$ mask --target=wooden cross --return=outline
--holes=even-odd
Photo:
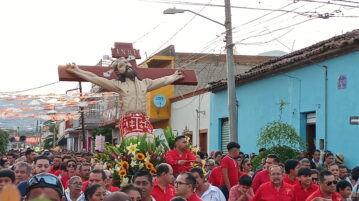
[[[133,48],[132,43],[115,43],[114,48],[111,48],[113,58],[117,58],[124,57],[130,60],[129,61],[136,70],[139,77],[144,78],[156,79],[165,76],[173,74],[177,69],[159,68],[138,68],[135,59],[139,59],[141,58],[139,50]],[[89,66],[79,65],[79,68],[93,73],[101,77],[104,77],[108,79],[118,79],[114,72],[109,74],[111,67],[95,66]],[[181,70],[184,74],[184,78],[173,83],[173,84],[178,85],[197,85],[197,79],[194,70]],[[71,73],[67,72],[65,66],[58,66],[59,81],[87,81],[82,79]]]

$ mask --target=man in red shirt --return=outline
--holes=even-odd
[[[277,165],[279,164],[279,160],[277,156],[274,154],[270,154],[266,157],[265,164],[266,168],[256,174],[253,179],[252,183],[252,187],[254,191],[255,192],[262,184],[270,181],[269,176],[269,168],[273,165]]]
[[[157,176],[155,181],[153,183],[153,188],[151,192],[151,194],[155,199],[157,201],[168,201],[175,197],[175,188],[171,184],[173,180],[173,170],[172,168],[169,164],[163,163],[156,168],[157,172]]]
[[[284,182],[290,184],[290,185],[294,185],[298,183],[299,183],[299,181],[297,177],[299,166],[300,168],[298,160],[290,159],[285,162],[285,173],[283,180]]]
[[[342,197],[338,193],[334,192],[336,191],[336,187],[337,181],[336,181],[334,176],[331,172],[327,170],[323,170],[319,175],[319,189],[318,189],[307,198],[306,201],[311,201],[316,198],[321,198],[328,199],[334,201],[343,201]]]
[[[79,175],[77,175],[81,177],[83,182],[88,181],[91,170],[91,164],[89,163],[82,163],[79,168]]]
[[[309,168],[300,168],[298,171],[298,173],[299,183],[298,183],[293,186],[294,190],[295,198],[296,201],[305,201],[307,197],[317,190],[318,189],[318,185],[317,185],[312,182],[311,171]]]
[[[182,136],[177,136],[175,139],[175,148],[171,150],[166,152],[166,162],[171,165],[173,169],[173,173],[175,176],[181,173],[181,172],[185,172],[189,171],[192,167],[190,162],[196,162],[197,160],[195,154],[190,150],[186,149],[187,145],[187,141],[185,135],[180,135]]]
[[[210,176],[209,174],[208,183],[209,183],[219,188],[222,186],[223,186],[224,182],[223,182],[221,166],[218,166],[216,167],[212,170]]]
[[[293,188],[292,186],[288,184],[283,182],[283,176],[282,169],[280,166],[274,165],[272,166],[271,166],[269,170],[270,182],[265,183],[260,186],[257,190],[255,194],[250,201],[295,201],[294,193]]]
[[[229,193],[229,192],[232,186],[238,185],[239,181],[238,176],[239,169],[237,159],[239,156],[240,149],[240,145],[238,143],[234,142],[229,142],[227,145],[228,154],[224,157],[222,158],[221,162],[222,176],[224,184],[220,188],[228,201]]]
[[[197,195],[195,192],[196,184],[197,184],[196,181],[195,177],[189,172],[181,172],[176,179],[175,184],[175,190],[176,196],[179,196],[184,198],[188,201],[202,201]]]
[[[59,155],[55,155],[53,160],[53,164],[50,169],[50,173],[55,175],[58,176],[61,174],[60,166],[62,161],[61,156]]]
[[[75,172],[77,165],[76,166],[76,161],[71,159],[72,160],[68,160],[67,163],[66,170],[67,168],[67,173],[62,176],[61,181],[65,189],[67,188],[68,183],[69,179],[73,176],[76,176],[76,172]]]

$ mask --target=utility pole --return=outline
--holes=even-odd
[[[236,99],[235,78],[235,72],[234,68],[235,68],[233,51],[234,43],[233,45],[232,32],[231,11],[231,7],[230,0],[225,0],[225,18],[226,40],[226,50],[227,72],[227,83],[228,91],[227,89],[228,97],[229,120],[230,141],[238,142],[237,131],[237,103]]]
[[[222,23],[200,14],[196,12],[190,10],[184,9],[171,8],[164,10],[163,14],[174,14],[179,13],[190,12],[220,25],[224,26],[226,31],[225,30],[226,35],[225,39],[226,45],[226,60],[227,82],[228,108],[229,118],[228,117],[229,125],[229,129],[230,141],[238,142],[237,131],[237,105],[235,85],[235,67],[233,49],[234,46],[232,36],[231,10],[230,0],[225,0],[225,24]]]
[[[83,109],[85,108],[81,107],[80,106],[81,114],[81,121],[82,135],[83,145],[82,149],[87,149],[86,142],[87,141],[85,136],[85,132],[84,115]],[[79,86],[80,96],[82,96],[82,85],[80,80],[79,82]]]

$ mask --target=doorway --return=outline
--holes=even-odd
[[[207,142],[208,138],[207,137],[208,129],[203,129],[199,130],[199,143],[200,151],[204,153],[207,153],[208,149],[207,151]]]
[[[307,113],[306,130],[306,139],[308,156],[312,156],[313,153],[316,148],[316,114],[314,113]]]

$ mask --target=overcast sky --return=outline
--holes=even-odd
[[[195,6],[182,4],[173,4],[180,1],[168,1],[168,3],[159,3],[165,1],[111,0],[6,0],[0,2],[0,62],[1,66],[0,83],[0,92],[23,90],[58,81],[57,66],[69,62],[75,62],[81,65],[94,65],[105,55],[111,55],[110,49],[115,42],[134,42],[134,47],[140,50],[143,59],[164,48],[171,44],[175,46],[177,52],[224,53],[223,33],[224,27],[202,18],[196,17],[190,13],[171,15],[163,15],[163,9],[173,7],[189,9],[224,23],[224,8],[199,5]],[[319,19],[301,15],[276,11],[250,10],[246,9],[232,8],[233,33],[236,44],[236,53],[250,55],[272,50],[281,50],[287,52],[300,49],[322,40],[358,28],[358,18],[339,17],[326,19]],[[266,9],[280,9],[310,14],[315,11],[322,14],[326,13],[334,13],[338,16],[347,16],[356,15],[359,9],[327,4],[302,1],[295,3],[291,0],[256,0],[244,1],[232,0],[232,6],[236,6]],[[62,93],[77,86],[77,83],[62,83],[27,92],[33,94]],[[194,0],[190,2],[200,3],[223,4],[223,1]],[[332,1],[337,3],[341,1]]]

